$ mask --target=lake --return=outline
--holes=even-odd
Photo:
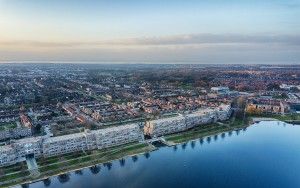
[[[127,157],[122,160],[118,160],[111,163],[98,165],[92,168],[86,168],[76,172],[71,172],[66,175],[55,177],[28,185],[31,188],[42,188],[46,187],[53,188],[70,188],[85,187],[94,188],[102,187],[106,188],[113,187],[137,188],[170,187],[222,187],[227,188],[234,187],[264,187],[277,188],[300,187],[300,125],[292,125],[275,121],[257,123],[243,130],[230,132],[192,141],[172,147],[162,147],[158,150],[153,152],[133,157]]]

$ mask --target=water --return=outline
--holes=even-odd
[[[300,125],[292,125],[274,121],[275,122],[263,122],[253,125],[245,130],[235,131],[224,134],[189,142],[185,144],[181,144],[174,147],[163,147],[156,151],[146,154],[133,157],[128,157],[121,161],[117,160],[107,165],[98,165],[97,167],[84,169],[77,173],[73,172],[61,177],[53,177],[46,181],[37,182],[28,186],[32,188],[40,188],[44,187],[55,188],[59,187],[66,188],[88,187],[90,188],[99,187],[103,187],[107,188],[112,187],[141,187],[145,188],[162,187],[244,187],[267,187],[274,188],[281,187],[285,188],[292,187],[300,187]]]

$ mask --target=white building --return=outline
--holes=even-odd
[[[221,87],[213,87],[211,88],[211,92],[219,94],[228,94],[230,91],[228,87],[223,87],[219,86]]]
[[[174,117],[165,118],[154,120],[148,121],[145,123],[144,130],[145,135],[154,136],[160,136],[169,134],[179,132],[186,130],[185,117],[181,115],[178,115]]]
[[[85,136],[83,133],[75,133],[77,134],[73,134],[55,137],[50,137],[46,139],[45,140],[42,145],[43,155],[46,157],[51,156],[60,155],[77,151],[86,150],[87,148],[87,146]]]
[[[85,150],[102,149],[142,140],[143,136],[139,123],[135,123],[133,124],[129,124],[92,131],[84,131],[86,132],[54,137],[45,136],[43,137],[31,137],[13,141],[10,145],[0,146],[0,166],[9,165],[26,160],[26,156],[30,155],[35,157],[39,157],[43,156],[46,157],[58,155],[62,155],[68,153]],[[144,135],[155,136],[160,136],[183,131],[196,126],[220,120],[222,121],[228,119],[231,113],[231,109],[229,105],[220,105],[219,107],[212,109],[211,108],[199,110],[190,114],[184,116],[180,114],[174,117],[165,118],[148,121],[145,122],[144,131]]]
[[[215,121],[216,115],[215,111],[212,109],[201,109],[197,111],[186,115],[185,117],[185,121],[186,123],[187,129],[192,128],[196,126],[197,126],[210,123]]]
[[[15,164],[17,159],[16,153],[14,148],[9,145],[10,146],[3,146],[1,147],[0,158],[0,166],[11,165],[11,164]]]
[[[154,136],[160,136],[174,133],[183,131],[197,126],[214,122],[219,121],[223,121],[229,118],[231,113],[231,109],[230,105],[220,105],[219,107],[215,108],[211,108],[201,109],[192,113],[182,116],[184,115],[178,115],[174,117],[158,119],[156,120],[146,121],[144,128],[144,133],[145,135]]]
[[[10,165],[18,162],[25,161],[27,155],[33,155],[34,157],[38,157],[42,156],[46,157],[60,155],[73,152],[86,150],[101,149],[120,145],[132,142],[139,141],[143,138],[142,132],[138,123],[134,124],[121,125],[116,127],[112,127],[93,131],[85,131],[87,132],[73,134],[55,137],[34,137],[22,139],[14,141],[11,145],[0,146],[0,166]]]
[[[232,110],[231,111],[231,106],[229,105],[220,105],[216,110],[217,115],[217,119],[221,121],[223,121],[229,118],[231,114]]]
[[[141,140],[143,136],[142,132],[141,132],[138,124],[128,124],[126,125],[98,130],[94,131],[94,132],[96,139],[97,148],[100,149],[111,147],[128,143]]]

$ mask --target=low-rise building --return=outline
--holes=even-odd
[[[288,104],[284,101],[277,100],[271,99],[263,99],[259,98],[261,99],[253,99],[250,101],[248,103],[246,107],[246,112],[255,114],[266,113],[283,114],[289,112],[290,108]]]

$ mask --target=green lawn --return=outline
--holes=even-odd
[[[47,158],[41,158],[37,159],[37,163],[39,167],[40,175],[39,177],[35,177],[35,179],[40,178],[43,178],[61,173],[65,173],[69,171],[84,167],[107,162],[113,160],[122,158],[126,156],[133,155],[140,153],[149,152],[154,149],[147,144],[141,143],[134,142],[136,143],[132,143],[114,147],[100,150],[96,150],[85,152],[77,152],[64,155],[60,156],[56,156]],[[7,167],[0,168],[3,171],[8,170],[14,171],[14,174],[0,176],[0,182],[17,179],[13,184],[18,184],[23,183],[27,181],[34,180],[34,178],[29,175],[29,171],[25,170],[20,171],[22,168],[18,170],[18,164]],[[0,187],[4,186],[12,185],[11,181],[7,183],[9,184],[0,186]]]
[[[0,123],[0,130],[11,129],[13,129],[17,127],[17,124],[15,122],[12,122],[8,123]]]
[[[248,127],[248,123],[244,123],[243,121],[239,119],[235,119],[234,121],[227,121],[227,123],[220,124],[214,123],[215,124],[201,125],[199,126],[184,132],[174,134],[166,136],[165,137],[166,140],[177,144],[177,143],[181,143],[200,138],[217,134],[224,132],[229,131],[240,128]]]
[[[19,178],[21,178],[29,175],[29,172],[26,170],[22,170],[24,171],[21,171],[14,173],[6,175],[1,176],[0,178],[0,182],[2,182],[12,180]]]
[[[272,118],[276,119],[280,121],[298,120],[300,121],[300,114],[287,114],[283,115],[279,114],[249,114],[249,116],[254,117],[265,117]]]

